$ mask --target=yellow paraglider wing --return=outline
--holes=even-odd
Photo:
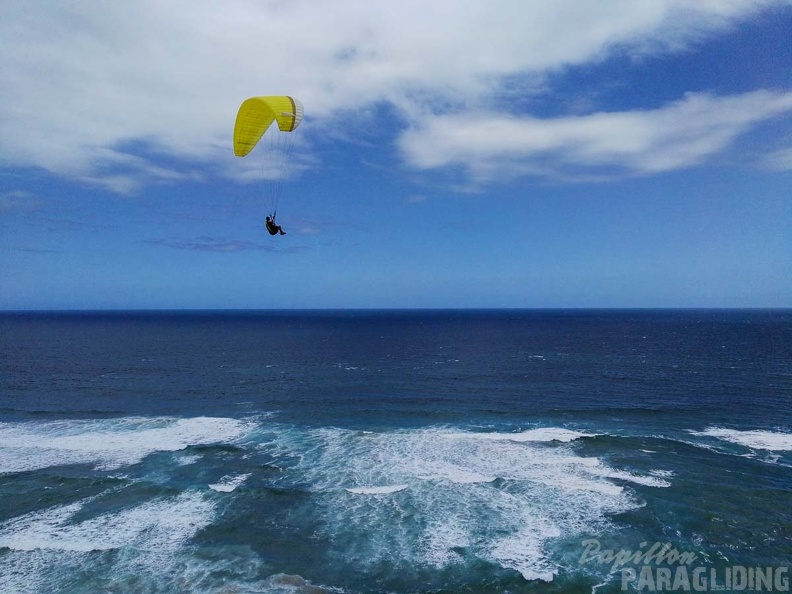
[[[256,145],[269,127],[276,121],[281,132],[290,132],[297,128],[303,117],[303,107],[299,100],[288,96],[263,96],[246,99],[241,105],[237,115],[234,131],[234,152],[236,156],[242,157],[248,154]]]

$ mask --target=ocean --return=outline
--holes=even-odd
[[[94,312],[0,314],[0,592],[7,593],[453,593],[603,593],[627,591],[789,591],[792,553],[792,310],[541,310],[431,311]]]

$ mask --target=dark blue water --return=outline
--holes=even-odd
[[[760,570],[782,592],[792,544],[792,311],[463,311],[2,314],[0,324],[0,592],[614,592],[639,589],[740,591],[743,570],[755,588]],[[657,543],[694,557],[690,562],[646,557],[615,565],[606,551],[647,552]],[[691,577],[699,567],[698,583],[664,583],[662,570]]]

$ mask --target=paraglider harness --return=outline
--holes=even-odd
[[[270,217],[269,215],[266,219],[265,225],[270,235],[277,235],[281,230],[275,222],[276,211],[273,211]]]

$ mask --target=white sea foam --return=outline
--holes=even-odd
[[[199,461],[203,457],[200,455],[183,455],[176,458],[176,463],[181,466],[185,466],[188,465],[193,464]]]
[[[184,563],[184,555],[190,542],[198,531],[210,524],[215,514],[214,505],[197,492],[186,492],[177,496],[154,499],[136,506],[107,511],[108,500],[103,501],[99,515],[89,515],[93,502],[108,496],[108,492],[73,503],[24,514],[0,524],[0,549],[7,548],[0,566],[0,591],[23,594],[74,589],[73,582],[65,586],[62,580],[72,573],[88,567],[102,567],[101,571],[110,580],[117,576],[123,581],[134,575],[137,585],[131,589],[150,591],[165,589],[176,591],[190,591],[181,580],[190,573],[190,565]],[[170,582],[177,583],[176,587],[168,588],[162,584]],[[100,554],[111,550],[120,552],[112,555]],[[92,591],[106,590],[97,586]]]
[[[431,429],[374,433],[327,428],[310,431],[288,430],[276,438],[269,449],[288,470],[280,479],[323,494],[320,500],[313,499],[305,513],[320,514],[325,528],[335,541],[366,543],[344,550],[344,554],[363,566],[384,563],[414,567],[441,567],[480,558],[517,571],[528,580],[552,580],[558,569],[551,557],[550,541],[608,529],[611,516],[643,505],[625,486],[625,482],[659,488],[669,484],[663,474],[640,475],[607,465],[599,459],[579,455],[571,443],[587,434],[560,428],[536,429],[519,433],[481,433]],[[404,497],[359,497],[395,491],[395,487],[406,492]]]
[[[18,472],[69,464],[92,464],[98,470],[110,470],[137,463],[150,454],[159,451],[177,451],[189,446],[231,442],[245,435],[250,428],[250,423],[236,419],[203,417],[189,418],[160,417],[156,418],[128,417],[108,420],[77,420],[42,422],[0,423],[0,473]]]
[[[497,479],[497,476],[491,475],[484,475],[474,471],[467,469],[455,464],[448,464],[441,462],[426,461],[423,466],[429,472],[416,476],[422,480],[447,480],[453,483],[461,484],[484,483],[488,483]]]
[[[701,432],[691,431],[692,434],[697,436],[714,437],[732,443],[738,444],[753,449],[757,449],[775,451],[792,451],[792,433],[761,430],[753,430],[743,431],[717,427],[710,427]]]
[[[408,488],[408,484],[401,484],[399,485],[392,485],[373,487],[369,487],[347,488],[346,491],[356,494],[388,494],[402,491]]]
[[[488,552],[489,557],[504,567],[516,570],[527,580],[538,580],[550,582],[557,573],[557,569],[554,564],[549,561],[543,545],[545,541],[561,536],[561,531],[556,523],[546,518],[522,511],[520,524],[516,532],[504,537],[495,539]]]
[[[599,468],[593,473],[598,476],[620,480],[631,482],[642,485],[652,487],[663,488],[672,486],[669,482],[657,475],[657,471],[651,471],[651,476],[646,476],[638,475],[629,472],[604,468]]]
[[[448,518],[447,521],[434,521],[422,535],[423,541],[420,545],[426,564],[438,568],[461,562],[463,558],[455,549],[463,549],[472,545],[471,537],[466,526],[457,518]]]
[[[501,432],[479,433],[470,432],[464,433],[451,433],[447,435],[448,438],[475,439],[501,441],[505,440],[517,442],[552,442],[554,441],[566,443],[585,437],[591,437],[595,435],[571,430],[563,428],[537,428],[516,433],[499,433]]]
[[[447,480],[453,483],[462,484],[487,483],[493,482],[498,477],[481,475],[473,472],[465,472],[458,469],[453,469],[452,471],[445,473],[422,475],[418,476],[417,478],[430,481],[435,480]]]
[[[75,522],[73,518],[93,498],[62,506],[58,506],[22,515],[0,524],[0,546],[14,550],[27,551],[39,549],[84,552],[115,549],[132,544],[138,549],[157,551],[171,550],[180,546],[200,529],[209,524],[213,516],[213,505],[196,493],[189,492],[175,497],[150,501],[137,506]]]
[[[8,551],[2,555],[2,565],[0,565],[0,592],[7,592],[17,594],[38,594],[42,592],[57,591],[48,584],[48,577],[52,575],[52,558],[48,553]]]
[[[219,492],[231,492],[233,491],[247,480],[251,475],[251,473],[244,473],[246,474],[230,475],[222,477],[218,483],[207,485],[212,489]]]

